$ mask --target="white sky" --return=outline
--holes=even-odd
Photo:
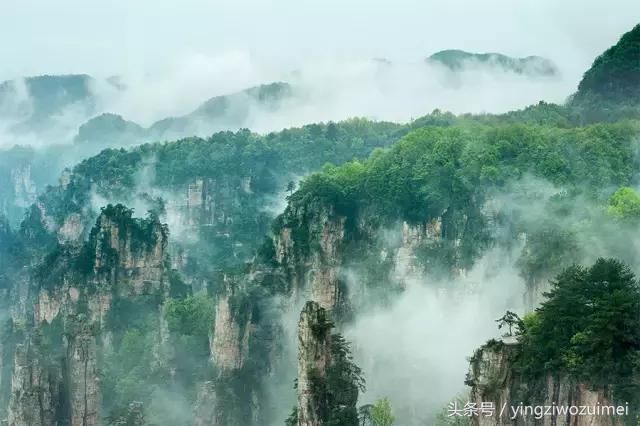
[[[596,55],[640,21],[640,0],[388,0],[208,0],[0,0],[0,49],[2,60],[0,80],[27,75],[81,72],[102,76],[127,73],[132,70],[150,72],[172,66],[186,56],[198,55],[215,57],[240,52],[261,63],[292,68],[306,61],[324,57],[384,57],[397,61],[416,61],[440,49],[457,48],[473,51],[498,51],[513,55],[544,55],[561,63],[569,61],[584,69]]]

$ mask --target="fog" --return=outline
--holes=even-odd
[[[214,130],[248,128],[260,134],[319,121],[337,121],[353,117],[408,122],[437,109],[459,113],[499,113],[521,108],[542,100],[561,104],[575,90],[581,76],[597,55],[640,21],[640,4],[637,0],[587,1],[528,0],[440,1],[405,0],[378,2],[328,0],[319,4],[289,0],[193,0],[153,2],[149,0],[61,0],[46,2],[35,0],[4,0],[0,21],[3,58],[0,80],[14,80],[17,96],[0,105],[0,150],[20,143],[38,148],[72,144],[81,124],[103,112],[114,113],[145,127],[165,118],[190,114],[211,97],[236,93],[259,84],[288,82],[293,93],[272,109],[253,101],[242,120],[205,123],[194,132],[205,137]],[[404,271],[406,289],[382,308],[365,306],[342,331],[352,344],[356,363],[362,367],[368,385],[358,404],[370,403],[387,395],[402,425],[430,422],[435,414],[465,388],[464,377],[472,350],[499,333],[495,321],[508,309],[521,314],[533,307],[525,304],[526,285],[516,264],[523,250],[523,242],[513,247],[496,246],[486,251],[471,269],[454,280],[439,280],[426,271]],[[166,207],[161,219],[169,225],[172,243],[197,246],[200,242],[184,214],[185,195],[177,190],[153,187],[155,159],[149,158],[136,177],[136,190],[119,197],[93,190],[84,215],[94,218],[107,203],[124,202],[141,217],[161,197]],[[33,109],[22,79],[28,75],[87,73],[95,78],[90,88],[93,110],[72,103],[54,114],[48,128],[15,133],[14,126],[28,118]],[[586,264],[602,254],[633,257],[640,249],[638,234],[614,225],[601,206],[583,203],[559,224],[565,226],[583,220],[586,210],[592,221],[580,228],[578,242],[589,250],[575,255]],[[549,77],[524,75],[475,62],[456,74],[424,59],[442,49],[462,49],[472,52],[498,52],[517,57],[537,55],[553,60],[560,74]],[[265,386],[281,399],[273,402],[280,418],[285,416],[294,402],[296,324],[302,302],[295,301],[280,318],[286,338],[281,359]],[[549,183],[527,181],[524,186],[540,189],[539,198],[524,196],[513,188],[494,197],[495,203],[533,228],[546,217],[545,202],[560,190]],[[51,151],[59,156],[38,184],[53,183],[63,166],[71,166],[104,146],[97,146]],[[187,404],[169,391],[156,394],[152,411],[160,406],[184,413]],[[275,217],[286,205],[286,191],[265,198],[263,211]],[[346,271],[351,286],[359,286],[358,271]],[[116,75],[121,91],[106,82]],[[291,176],[297,184],[302,177]]]
[[[575,90],[583,69],[560,69],[559,75],[548,77],[519,74],[493,66],[470,62],[465,69],[455,73],[438,64],[428,64],[420,57],[404,62],[391,62],[369,59],[315,59],[290,69],[268,69],[249,55],[238,53],[232,55],[212,56],[198,55],[183,57],[170,69],[156,74],[144,75],[137,73],[121,76],[118,80],[124,89],[118,90],[97,77],[90,88],[92,112],[88,111],[85,105],[71,104],[53,114],[47,128],[28,129],[13,133],[10,129],[29,118],[29,97],[24,95],[4,107],[0,119],[0,147],[21,144],[40,146],[72,142],[80,126],[93,116],[108,112],[147,127],[162,119],[190,114],[209,98],[237,93],[247,88],[274,82],[288,82],[293,91],[274,108],[249,99],[248,115],[240,120],[233,114],[234,104],[228,105],[229,117],[220,116],[191,127],[180,134],[171,133],[165,136],[171,139],[195,135],[206,136],[217,130],[237,130],[242,126],[261,133],[322,121],[337,121],[355,117],[401,122],[407,122],[430,112],[436,108],[457,113],[499,113],[521,108],[541,100],[560,104]],[[239,98],[235,101],[243,103],[234,109],[242,111],[246,100]],[[25,86],[17,79],[16,88]]]
[[[519,262],[528,252],[526,241],[540,229],[552,229],[570,232],[577,243],[578,250],[565,254],[563,268],[574,262],[587,266],[600,257],[616,257],[628,264],[636,274],[640,273],[638,258],[640,235],[636,227],[624,225],[606,213],[606,201],[598,202],[579,196],[570,198],[566,205],[567,211],[558,216],[552,213],[548,204],[564,190],[542,179],[526,176],[508,184],[504,189],[490,197],[487,204],[487,214],[499,214],[506,220],[492,230],[494,243],[480,257],[469,270],[452,279],[438,279],[428,270],[408,268],[399,261],[395,264],[406,268],[399,273],[405,277],[405,289],[383,309],[379,303],[360,310],[353,323],[345,326],[344,335],[351,341],[356,364],[362,367],[368,390],[359,398],[359,404],[373,403],[381,398],[388,397],[400,424],[407,425],[434,424],[435,417],[460,395],[466,403],[469,389],[463,384],[469,367],[468,357],[489,339],[501,337],[506,331],[497,328],[496,320],[509,310],[521,315],[534,310],[545,299],[542,293],[550,289],[549,281],[559,272],[551,259],[545,261],[545,277],[525,280],[526,272]],[[351,291],[360,287],[358,272],[350,272],[348,281]],[[515,244],[501,240],[502,235],[516,238]],[[525,230],[526,234],[513,234],[516,229]],[[391,231],[382,231],[386,240]],[[614,190],[610,188],[602,191],[609,194]],[[382,289],[391,284],[382,282]]]
[[[437,281],[428,275],[414,274],[408,279],[406,290],[384,310],[374,309],[359,316],[353,325],[346,330],[345,336],[352,341],[356,363],[363,368],[368,390],[359,400],[359,404],[374,403],[378,398],[388,397],[398,417],[399,425],[433,424],[433,417],[459,394],[465,391],[464,378],[469,365],[467,358],[491,337],[500,337],[495,321],[508,310],[523,314],[524,283],[513,264],[517,258],[518,251],[512,253],[496,248],[483,256],[465,277],[449,282]]]
[[[3,46],[4,64],[0,80],[47,74],[87,73],[97,79],[92,89],[97,104],[95,113],[112,112],[145,126],[166,117],[188,114],[209,98],[237,92],[252,86],[277,81],[287,81],[296,87],[295,99],[271,115],[257,108],[243,125],[261,133],[316,121],[338,120],[355,116],[406,122],[437,108],[454,112],[501,112],[519,108],[540,100],[562,102],[575,88],[581,75],[595,57],[640,19],[640,4],[633,0],[575,2],[486,0],[478,3],[404,0],[398,2],[330,1],[319,6],[286,0],[267,2],[258,0],[161,2],[116,0],[105,4],[94,1],[66,0],[45,3],[34,0],[6,0],[0,18],[0,38],[8,42]],[[561,73],[557,78],[531,79],[498,70],[471,68],[453,78],[437,67],[425,65],[424,58],[442,49],[462,49],[474,52],[498,52],[517,57],[540,55],[556,63]],[[0,145],[26,144],[40,145],[73,140],[77,127],[89,118],[71,107],[55,116],[62,129],[42,136],[6,134],[7,123],[0,123]],[[115,75],[127,90],[117,91],[102,82]]]
[[[393,60],[409,60],[451,47],[474,51],[497,51],[516,56],[539,54],[557,61],[581,59],[588,62],[640,19],[640,6],[635,0],[614,0],[609,2],[569,0],[561,2],[551,0],[531,1],[485,0],[478,2],[455,0],[450,2],[409,0],[378,2],[330,0],[319,4],[289,0],[195,0],[154,2],[150,0],[114,0],[107,3],[94,0],[58,0],[52,3],[33,0],[4,0],[0,24],[0,39],[4,40],[2,79],[45,73],[87,73],[104,76],[171,68],[182,55],[191,52],[203,52],[217,56],[222,53],[238,51],[257,56],[275,67],[290,68],[311,58],[325,57],[360,58],[383,57]]]

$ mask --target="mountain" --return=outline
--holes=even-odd
[[[81,125],[75,138],[76,143],[90,143],[99,146],[121,146],[144,141],[147,136],[147,130],[133,122],[125,120],[120,116],[115,114],[105,113],[93,118]]]
[[[122,148],[109,148],[78,162],[58,182],[35,194],[30,183],[49,163],[33,163],[34,152],[16,148],[0,159],[4,191],[21,200],[25,208],[19,225],[0,217],[0,422],[14,426],[85,425],[322,425],[359,426],[363,424],[448,425],[470,420],[472,425],[512,425],[511,419],[468,415],[458,422],[446,414],[459,394],[477,408],[492,402],[495,410],[530,405],[628,405],[628,423],[637,424],[640,389],[637,362],[640,352],[640,293],[638,289],[640,196],[637,191],[640,117],[583,123],[572,105],[539,104],[505,114],[457,115],[437,111],[406,124],[354,119],[341,122],[317,123],[262,135],[244,129]],[[278,84],[212,100],[190,114],[155,128],[161,135],[193,130],[221,118],[244,121],[254,107],[277,108],[289,98],[289,87]],[[102,115],[81,130],[85,136],[75,147],[150,131],[113,115]],[[609,426],[621,420],[609,415],[551,417],[575,425]],[[515,422],[528,426],[541,423],[531,416]],[[68,151],[51,150],[45,156],[57,158]]]
[[[635,116],[640,110],[640,23],[621,37],[619,41],[596,58],[590,69],[585,72],[576,92],[570,101],[574,107],[581,110],[585,120],[614,120],[622,116]]]
[[[219,96],[209,99],[191,113],[181,117],[166,118],[155,123],[148,129],[151,140],[160,140],[173,139],[190,135],[207,135],[222,130],[249,127],[252,114],[256,114],[260,111],[273,112],[282,106],[292,95],[292,89],[288,83],[276,82],[247,89],[240,92],[224,96]]]
[[[450,70],[456,72],[479,67],[496,68],[505,71],[539,77],[550,77],[558,74],[558,70],[555,64],[548,59],[537,56],[530,56],[522,58],[515,58],[498,53],[472,53],[461,50],[445,50],[434,53],[426,59],[427,63],[443,65]]]
[[[96,100],[92,92],[92,87],[95,83],[94,79],[87,75],[47,75],[43,76],[31,77],[20,80],[13,80],[0,83],[0,121],[6,120],[10,122],[10,133],[38,133],[46,131],[62,122],[66,113],[87,117],[93,113]]]
[[[599,240],[598,253],[616,253],[631,263],[638,253],[628,250],[635,235],[606,214],[607,189],[632,183],[638,123],[618,123],[566,128],[518,123],[483,124],[482,117],[414,127],[359,120],[310,126],[259,136],[246,131],[219,133],[210,138],[144,145],[130,150],[107,150],[77,165],[70,174],[35,200],[17,234],[1,238],[19,239],[22,254],[6,273],[4,302],[12,308],[2,335],[4,412],[12,425],[34,424],[32,413],[41,412],[46,424],[82,424],[82,418],[114,425],[132,416],[157,424],[214,424],[247,425],[279,424],[296,400],[293,382],[297,376],[299,408],[290,417],[298,421],[321,422],[339,417],[343,425],[358,425],[357,401],[364,385],[388,393],[400,424],[424,424],[445,401],[437,398],[415,405],[407,392],[430,380],[443,380],[435,368],[408,378],[397,374],[424,354],[406,350],[399,344],[373,347],[358,334],[341,334],[348,326],[367,327],[367,313],[380,312],[419,283],[432,281],[462,287],[491,250],[523,249],[501,257],[519,271],[508,277],[509,286],[497,294],[525,292],[534,301],[547,289],[546,279],[582,256],[590,241]],[[375,334],[388,340],[407,332],[398,318],[374,323]],[[285,212],[275,218],[265,207],[284,194]],[[343,165],[327,166],[305,178],[299,186],[287,184],[298,174],[318,169],[329,160]],[[510,303],[503,299],[481,319],[491,322]],[[410,318],[434,300],[416,298],[417,310],[401,311]],[[302,306],[298,327],[291,330],[288,318]],[[477,285],[498,281],[489,268]],[[559,189],[551,194],[536,179],[546,180]],[[465,307],[450,306],[452,317],[463,316]],[[125,204],[150,213],[142,219]],[[448,354],[463,364],[466,353]],[[445,339],[433,351],[449,351]],[[425,328],[447,326],[435,320]]]
[[[224,130],[250,127],[252,117],[263,112],[275,112],[292,97],[292,88],[286,83],[271,83],[250,88],[233,94],[214,97],[206,101],[195,110],[186,115],[178,117],[170,117],[157,121],[146,129],[115,114],[103,114],[90,120],[81,126],[75,139],[77,143],[90,144],[100,146],[119,146],[161,140],[168,140],[197,135],[205,136]]]

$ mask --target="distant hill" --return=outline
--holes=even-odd
[[[473,53],[460,50],[445,50],[435,53],[426,59],[427,63],[435,63],[443,65],[453,71],[460,71],[480,65],[481,66],[494,67],[519,74],[524,74],[532,76],[552,76],[557,75],[558,70],[555,64],[551,61],[545,58],[537,56],[530,56],[522,58],[515,58],[499,53]]]
[[[171,140],[196,135],[208,135],[220,130],[237,129],[248,126],[252,114],[258,110],[276,111],[291,95],[291,88],[287,83],[277,82],[247,89],[233,94],[213,97],[205,102],[192,112],[186,115],[177,117],[169,117],[153,123],[148,129],[114,114],[103,114],[90,120],[81,126],[75,140],[79,143],[89,143],[99,145],[123,145],[158,140]]]
[[[20,80],[13,80],[0,83],[0,118],[7,118],[15,120],[13,131],[39,130],[51,124],[50,120],[55,116],[61,114],[65,108],[75,105],[83,110],[89,111],[95,106],[90,89],[92,78],[87,75],[63,75],[57,76],[45,75],[36,77],[31,77]]]
[[[213,97],[202,104],[195,111],[183,116],[166,118],[155,123],[148,129],[151,139],[169,139],[195,135],[207,135],[221,130],[236,129],[246,126],[254,109],[269,110],[276,110],[282,102],[291,96],[291,88],[288,83],[276,82],[247,89],[233,94]]]
[[[128,144],[134,141],[142,139],[146,136],[146,129],[135,123],[124,119],[118,115],[109,113],[105,113],[93,118],[84,124],[80,126],[76,139],[77,142],[90,142],[97,145],[111,145],[115,146]]]

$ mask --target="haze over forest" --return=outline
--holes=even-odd
[[[637,0],[587,1],[325,1],[197,0],[169,1],[5,0],[0,15],[3,64],[0,70],[0,425],[14,426],[377,426],[636,425],[640,422],[640,37],[640,4]],[[624,416],[555,414],[542,418],[469,415],[473,407],[523,406],[623,406]],[[467,416],[450,412],[460,404]]]

